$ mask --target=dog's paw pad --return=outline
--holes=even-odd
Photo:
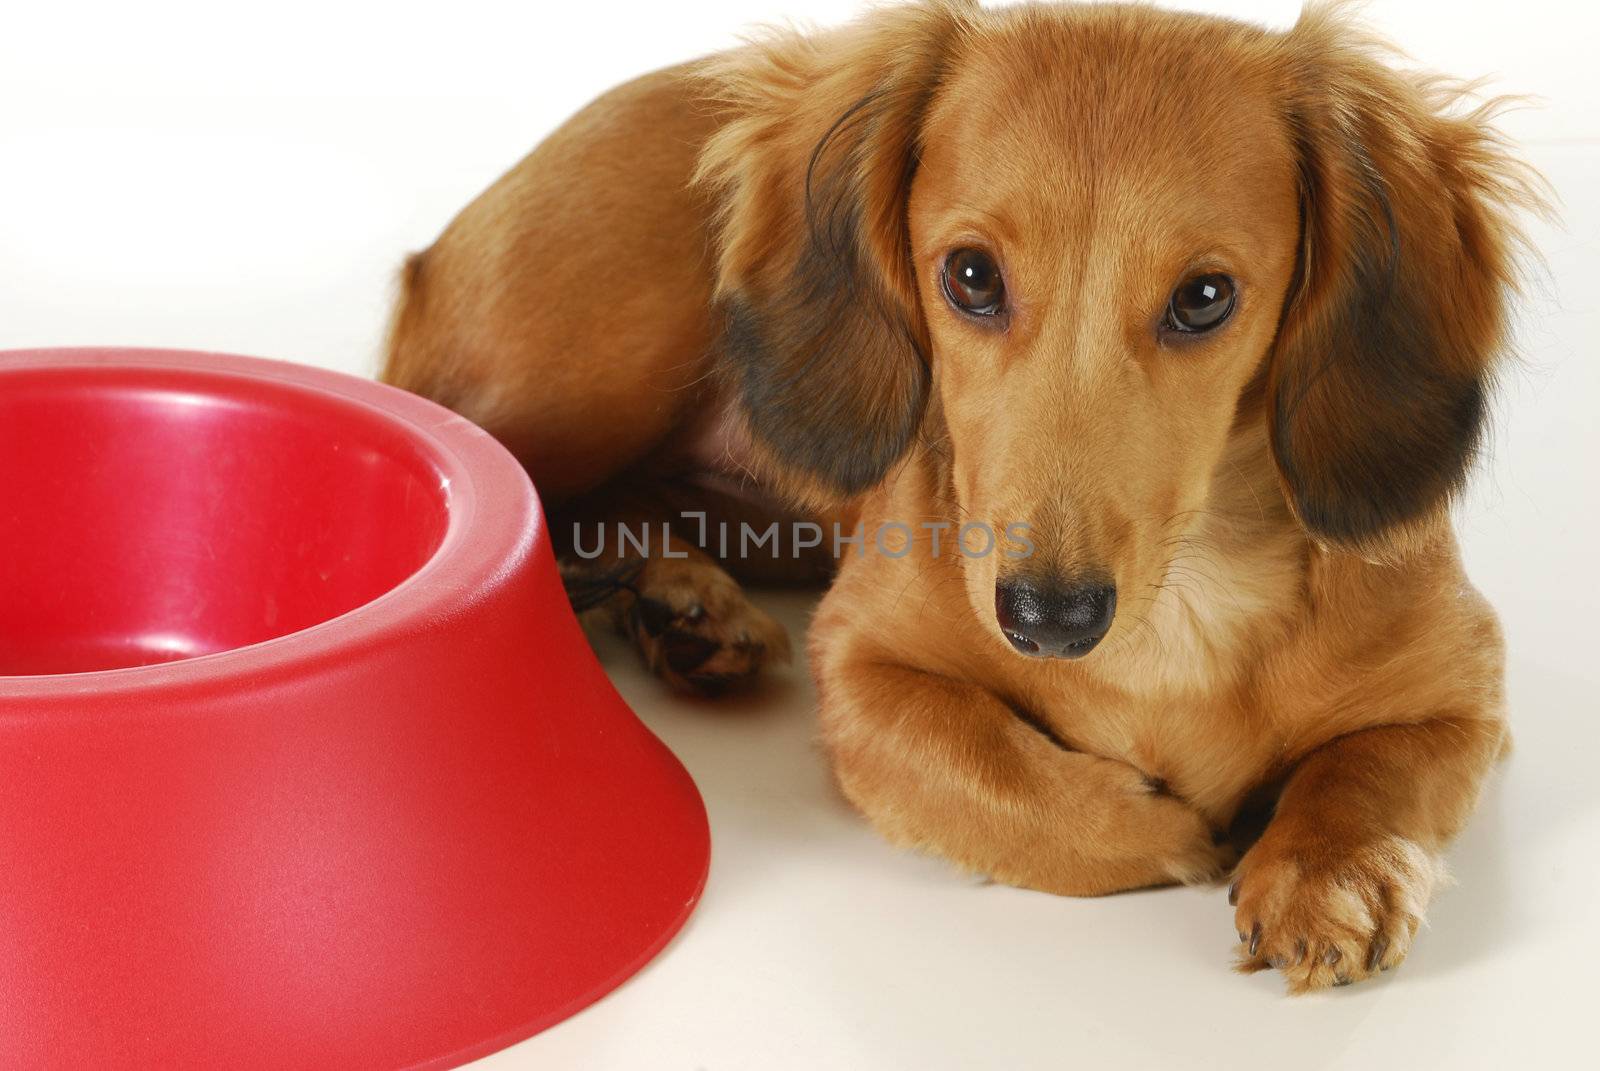
[[[721,645],[715,638],[670,628],[656,637],[660,655],[669,670],[678,674],[689,674],[705,663],[717,653]]]
[[[681,691],[714,697],[756,676],[767,664],[789,660],[788,634],[778,622],[749,602],[737,584],[712,562],[702,561],[659,566],[654,561],[636,581],[637,594],[620,620],[650,670]]]

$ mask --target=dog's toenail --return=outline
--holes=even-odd
[[[1239,882],[1236,881],[1229,886],[1228,893],[1228,902],[1230,906],[1236,906],[1238,902],[1239,892]]]
[[[1273,969],[1282,970],[1287,966],[1287,961],[1285,957],[1281,955],[1275,955],[1268,958],[1267,962],[1269,967]]]
[[[1382,937],[1378,937],[1373,942],[1369,950],[1366,967],[1369,972],[1377,968],[1388,948],[1388,940]]]
[[[1258,922],[1254,924],[1251,931],[1248,950],[1251,955],[1255,955],[1259,949],[1262,933],[1262,925]]]
[[[1336,987],[1342,987],[1352,985],[1352,981],[1349,977],[1342,975],[1337,975],[1333,984]]]
[[[1295,959],[1294,961],[1297,965],[1305,960],[1308,951],[1306,942],[1303,940],[1297,940],[1295,947]]]
[[[673,630],[665,633],[661,640],[663,657],[671,671],[681,674],[689,672],[702,664],[720,648],[717,641],[691,633]]]
[[[1332,966],[1338,963],[1342,957],[1342,951],[1335,947],[1329,949],[1323,958],[1326,965]]]

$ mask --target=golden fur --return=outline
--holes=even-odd
[[[1506,747],[1499,626],[1463,574],[1446,510],[1472,459],[1505,329],[1517,236],[1509,213],[1536,197],[1480,110],[1444,83],[1403,73],[1335,7],[1313,7],[1287,33],[1138,6],[1034,5],[988,11],[953,0],[886,7],[839,31],[781,34],[702,63],[650,75],[601,97],[491,188],[407,267],[385,378],[454,406],[505,440],[529,468],[562,535],[573,521],[810,516],[864,522],[1028,522],[1038,551],[1028,560],[934,552],[923,529],[910,555],[847,555],[808,635],[824,741],[842,791],[887,838],[1005,882],[1074,895],[1214,878],[1235,861],[1221,835],[1265,785],[1276,793],[1272,820],[1233,871],[1242,966],[1281,968],[1294,991],[1357,980],[1403,959],[1442,872],[1441,851],[1466,820],[1493,761]],[[675,528],[673,548],[588,580],[663,678],[710,692],[786,653],[782,629],[745,600],[730,574],[816,576],[816,560],[759,568],[690,545]],[[1071,576],[1092,568],[1114,578],[1120,606],[1103,644],[1078,661],[1023,658],[996,621],[996,585],[1017,574]],[[1003,325],[979,325],[946,303],[939,281],[949,251],[976,245],[1003,264],[1010,304]],[[1224,329],[1199,338],[1166,338],[1157,320],[1175,283],[1203,268],[1238,280],[1238,308]]]

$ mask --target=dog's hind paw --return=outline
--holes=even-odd
[[[785,627],[749,601],[737,582],[709,558],[696,554],[684,559],[649,559],[615,604],[615,621],[637,648],[649,669],[676,689],[713,697],[758,675],[767,664],[788,662],[791,653]]]

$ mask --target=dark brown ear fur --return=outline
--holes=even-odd
[[[878,483],[909,446],[920,425],[930,386],[927,345],[910,268],[905,206],[918,155],[921,120],[962,17],[961,4],[929,3],[883,10],[852,26],[814,37],[786,35],[712,61],[703,71],[730,117],[704,150],[698,177],[720,196],[718,300],[726,316],[723,369],[742,408],[747,431],[778,482],[805,499],[828,500],[859,493]]]
[[[1458,115],[1461,91],[1396,73],[1382,60],[1381,49],[1351,32],[1335,7],[1313,8],[1286,37],[1287,112],[1301,157],[1303,237],[1300,277],[1289,299],[1269,375],[1270,430],[1275,457],[1297,515],[1309,531],[1326,541],[1372,550],[1434,515],[1463,480],[1479,442],[1493,367],[1507,344],[1506,311],[1514,280],[1517,239],[1509,210],[1536,201],[1530,180],[1508,155],[1490,125],[1492,106]]]

